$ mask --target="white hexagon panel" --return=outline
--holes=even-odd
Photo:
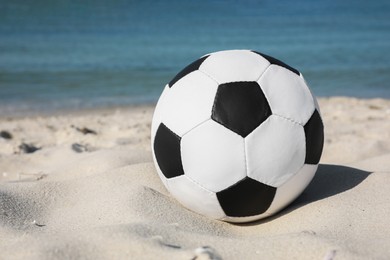
[[[296,173],[303,166],[305,159],[305,134],[302,126],[279,116],[272,115],[249,135],[245,139],[245,147],[246,149],[248,176],[265,184],[275,187],[280,186]]]
[[[190,73],[182,78],[172,86],[170,88],[168,94],[164,96],[164,103],[169,105],[164,106],[161,113],[162,117],[162,121],[172,131],[179,136],[183,136],[187,132],[198,125],[211,117],[211,112],[216,92],[218,87],[217,83],[205,75],[201,72],[196,70]]]
[[[182,163],[185,175],[187,176],[203,187],[210,191],[217,192],[226,188],[246,177],[245,153],[244,140],[242,137],[223,126],[212,120],[209,120],[192,130],[181,138],[181,147]]]
[[[260,76],[266,69],[271,63],[261,56],[253,52],[246,50],[232,50],[219,52],[214,53],[205,59],[203,63],[200,65],[199,70],[205,73],[214,79],[220,84],[229,82],[246,81],[254,81],[258,80]]]
[[[307,122],[315,109],[315,105],[313,97],[303,78],[296,74],[278,65],[271,65],[264,73],[258,81],[258,82],[266,97],[273,113],[297,122],[302,125]]]

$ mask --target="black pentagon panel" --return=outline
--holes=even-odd
[[[248,177],[224,190],[216,193],[218,200],[226,215],[230,217],[244,217],[258,215],[264,213],[270,206],[274,198],[276,192],[276,188],[262,183],[252,179]]]
[[[321,156],[324,142],[324,138],[323,125],[321,118],[317,110],[315,110],[313,114],[309,120],[304,127],[306,142],[306,153],[305,164],[318,164]]]
[[[186,67],[181,71],[169,82],[168,86],[171,87],[179,80],[188,74],[194,71],[199,69],[200,65],[210,56],[208,55],[207,55],[195,61]]]
[[[256,128],[272,114],[270,107],[260,87],[257,82],[232,82],[230,83],[226,83],[219,85],[215,99],[211,118],[215,121],[223,125],[229,129],[244,137],[245,137]]]
[[[263,57],[269,61],[272,64],[278,65],[285,68],[298,75],[299,76],[300,74],[298,70],[292,67],[277,59],[262,53],[254,51],[251,51]]]
[[[182,165],[180,145],[181,138],[175,134],[162,123],[161,123],[156,133],[154,144],[154,150],[157,162],[162,172],[166,178],[171,178],[179,176],[184,174],[183,166]]]

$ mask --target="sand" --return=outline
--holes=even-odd
[[[107,109],[24,117],[9,117],[0,114],[0,131],[5,131],[13,136],[0,137],[0,259],[327,259],[390,259],[390,127],[390,100],[376,99],[369,100],[335,97],[319,99],[325,126],[325,145],[320,167],[314,179],[301,196],[288,207],[273,217],[252,223],[237,225],[208,219],[184,208],[171,197],[163,186],[153,166],[150,145],[150,124],[154,106],[141,106],[125,108]],[[31,153],[25,153],[27,145],[39,149]]]

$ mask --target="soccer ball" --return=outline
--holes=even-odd
[[[212,53],[204,56],[189,65],[180,72],[166,85],[156,106],[151,126],[151,139],[154,162],[158,173],[165,186],[174,197],[188,209],[212,218],[232,222],[245,222],[252,221],[272,215],[286,206],[302,193],[314,176],[321,156],[323,145],[323,126],[317,101],[310,91],[303,77],[297,70],[278,60],[262,53],[246,50],[230,50]]]

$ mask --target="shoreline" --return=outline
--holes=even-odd
[[[128,109],[136,109],[142,107],[154,107],[157,101],[149,101],[151,102],[129,104],[123,105],[105,105],[93,107],[72,108],[68,108],[54,109],[49,111],[41,110],[34,110],[27,112],[23,112],[19,111],[13,114],[7,114],[0,110],[0,120],[5,119],[15,118],[36,117],[45,117],[56,116],[84,114],[100,112],[108,112],[117,110]]]
[[[5,119],[15,118],[34,117],[43,117],[58,116],[74,114],[83,114],[101,112],[108,112],[117,110],[130,109],[136,109],[141,107],[146,108],[150,107],[154,108],[158,100],[139,103],[126,104],[110,105],[105,105],[90,107],[73,108],[69,108],[54,109],[49,111],[40,109],[39,111],[34,109],[28,112],[23,112],[19,111],[13,114],[7,114],[0,109],[0,120]],[[390,100],[390,98],[382,98],[378,97],[372,98],[366,98],[346,96],[326,96],[324,97],[317,97],[317,99],[320,103],[325,100],[331,100],[335,99],[340,100],[350,100],[355,102],[359,100],[364,100],[370,103],[385,103]]]
[[[101,148],[114,148],[117,139],[136,138],[139,131],[135,133],[124,129],[136,129],[141,127],[143,132],[143,148],[150,145],[145,143],[146,139],[150,140],[150,126],[154,110],[156,104],[148,103],[146,104],[136,104],[108,107],[89,108],[76,110],[49,111],[42,113],[37,113],[13,116],[7,115],[0,115],[0,131],[6,131],[15,137],[11,141],[0,137],[0,158],[11,154],[20,152],[19,146],[23,143],[30,143],[40,148],[49,147],[55,147],[55,145],[66,143],[70,145],[74,142],[92,143],[95,150]],[[390,99],[362,99],[350,97],[318,97],[325,130],[325,143],[321,162],[329,163],[336,162],[352,162],[378,155],[383,151],[390,152],[390,134],[382,130],[390,127]],[[97,132],[101,132],[101,135],[81,135],[77,129],[90,128]],[[358,145],[364,146],[366,137],[371,138],[373,143],[369,151],[362,150]],[[332,150],[345,151],[341,155],[333,154]],[[99,144],[99,138],[103,138],[107,145]],[[116,129],[117,136],[111,130]],[[348,143],[351,138],[355,141]],[[58,134],[63,135],[58,138]],[[44,139],[45,134],[48,138]]]

